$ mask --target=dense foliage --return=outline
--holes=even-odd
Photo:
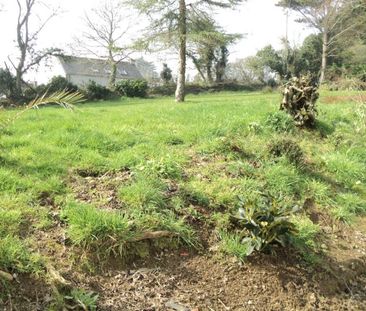
[[[148,85],[147,81],[143,80],[136,80],[128,79],[126,80],[120,80],[118,83],[117,81],[116,90],[120,95],[130,97],[140,97],[142,98],[147,96],[148,86]]]
[[[290,219],[295,213],[299,211],[299,206],[289,207],[279,200],[277,200],[268,194],[263,194],[256,203],[241,201],[241,206],[238,211],[237,215],[232,216],[231,220],[235,227],[241,231],[237,233],[241,239],[241,243],[246,245],[247,249],[246,254],[247,256],[253,253],[253,251],[260,251],[268,247],[270,244],[277,243],[284,246],[289,242],[289,236],[295,234],[296,230],[295,226]]]
[[[98,84],[94,81],[90,81],[86,86],[84,90],[82,91],[84,92],[86,97],[90,100],[102,100],[109,99],[113,97],[113,93],[106,87]]]

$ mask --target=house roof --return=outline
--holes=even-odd
[[[66,74],[73,75],[80,75],[100,77],[109,77],[110,73],[110,66],[106,60],[71,56],[60,56],[59,59],[63,68],[64,68]],[[134,64],[130,62],[119,62],[117,65],[117,72],[116,79],[143,79],[142,75]]]

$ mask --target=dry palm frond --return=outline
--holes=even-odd
[[[42,106],[49,104],[57,104],[66,109],[74,109],[74,105],[82,102],[85,100],[82,94],[78,92],[69,92],[65,90],[49,94],[45,93],[45,94],[41,96],[36,98],[29,103],[13,116],[4,120],[0,121],[0,131],[6,128],[16,120],[23,114],[29,110],[34,108],[38,109],[41,105]]]

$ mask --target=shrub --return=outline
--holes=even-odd
[[[85,93],[86,97],[90,100],[105,100],[111,98],[113,94],[108,88],[98,84],[94,81],[90,81],[86,86]]]
[[[161,73],[160,74],[161,79],[163,80],[165,84],[167,84],[172,81],[172,71],[165,62],[163,65],[163,69]]]
[[[48,93],[54,93],[58,91],[63,91],[63,90],[71,92],[75,92],[78,91],[78,87],[75,85],[71,83],[65,78],[61,76],[56,76],[51,79],[51,80],[46,86]]]
[[[294,141],[290,139],[280,139],[269,144],[268,148],[271,155],[277,157],[286,156],[290,162],[296,165],[302,165],[304,162],[304,154],[300,146]]]
[[[129,80],[122,80],[117,83],[116,88],[117,91],[120,95],[130,97],[139,97],[143,98],[147,96],[148,86],[148,85],[147,81],[143,80],[133,80],[127,79]]]
[[[78,87],[75,85],[67,81],[67,79],[61,76],[56,76],[52,78],[48,84],[41,84],[34,87],[25,89],[24,92],[24,100],[26,101],[30,101],[47,93],[49,95],[59,92],[75,92],[79,91]]]
[[[314,127],[317,112],[316,107],[316,102],[319,97],[319,94],[316,87],[312,84],[310,76],[304,76],[299,79],[295,77],[293,78],[285,85],[283,93],[283,100],[280,107],[281,110],[285,110],[294,120],[296,125],[299,126]]]
[[[2,95],[6,97],[7,98],[11,98],[14,94],[14,93],[16,86],[16,82],[15,78],[11,73],[9,70],[5,70],[1,68],[0,69],[0,98]]]
[[[280,132],[284,132],[288,133],[293,131],[295,127],[295,123],[291,117],[282,112],[274,112],[276,113],[272,113],[268,114],[267,118],[265,121],[266,126],[273,130],[273,131]]]
[[[267,194],[262,196],[262,198],[253,204],[252,202],[246,202],[241,199],[241,206],[238,211],[237,215],[233,215],[231,218],[233,225],[237,228],[241,243],[246,245],[247,256],[254,252],[255,250],[260,251],[275,243],[285,246],[288,241],[289,243],[289,237],[295,233],[296,229],[290,218],[299,210],[299,206],[289,207],[282,202],[274,199],[274,198]]]

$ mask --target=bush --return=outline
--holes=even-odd
[[[296,165],[302,165],[304,162],[304,154],[300,146],[294,141],[290,139],[280,139],[280,140],[270,143],[268,147],[269,151],[269,153],[273,156],[277,157],[286,156],[290,162]]]
[[[51,79],[51,80],[47,85],[46,87],[48,91],[48,93],[54,93],[56,92],[66,90],[64,91],[74,92],[78,91],[78,87],[75,85],[71,83],[65,78],[61,76],[56,76]]]
[[[122,80],[117,83],[116,88],[117,92],[122,96],[133,97],[139,97],[143,98],[147,96],[148,86],[148,85],[147,81],[143,80],[133,80],[127,79],[129,80]]]
[[[11,98],[14,94],[14,93],[16,86],[16,81],[14,76],[13,76],[9,70],[5,70],[0,68],[0,98],[2,95],[6,97],[7,98]]]
[[[259,251],[263,250],[273,243],[276,243],[285,246],[288,241],[289,243],[289,237],[296,232],[295,226],[290,219],[299,209],[297,206],[293,207],[289,207],[278,201],[269,195],[263,195],[263,197],[255,204],[241,200],[241,206],[237,214],[231,217],[232,224],[240,231],[238,232],[242,244],[246,245],[246,255],[248,256],[256,250]]]
[[[288,115],[282,112],[274,112],[276,113],[272,113],[268,114],[267,118],[265,121],[265,125],[274,131],[281,133],[285,132],[288,133],[292,132],[294,130],[295,126],[294,120]]]
[[[94,81],[90,81],[86,86],[85,92],[85,96],[90,100],[103,100],[110,99],[113,95],[113,94],[108,88],[98,84]]]
[[[296,125],[299,126],[312,127],[315,125],[315,121],[317,113],[316,106],[316,102],[319,97],[319,94],[316,87],[312,83],[310,75],[299,78],[293,78],[285,85],[283,93],[283,100],[281,104],[280,109],[285,111],[292,116]]]
[[[29,102],[33,100],[38,97],[42,96],[47,93],[49,95],[53,94],[57,92],[67,91],[68,92],[75,92],[79,91],[78,87],[75,85],[71,83],[65,78],[61,76],[55,76],[50,80],[48,84],[42,84],[35,86],[34,87],[25,89],[24,92],[23,101]]]
[[[239,91],[251,91],[260,90],[262,87],[262,85],[256,84],[241,84],[233,82],[226,82],[224,83],[216,84],[208,86],[209,85],[202,85],[194,83],[187,83],[185,90],[186,94],[197,94],[207,92],[215,92],[230,91],[234,92]],[[156,86],[149,88],[149,95],[166,96],[173,96],[175,93],[176,85],[172,84],[167,84],[169,85]]]

